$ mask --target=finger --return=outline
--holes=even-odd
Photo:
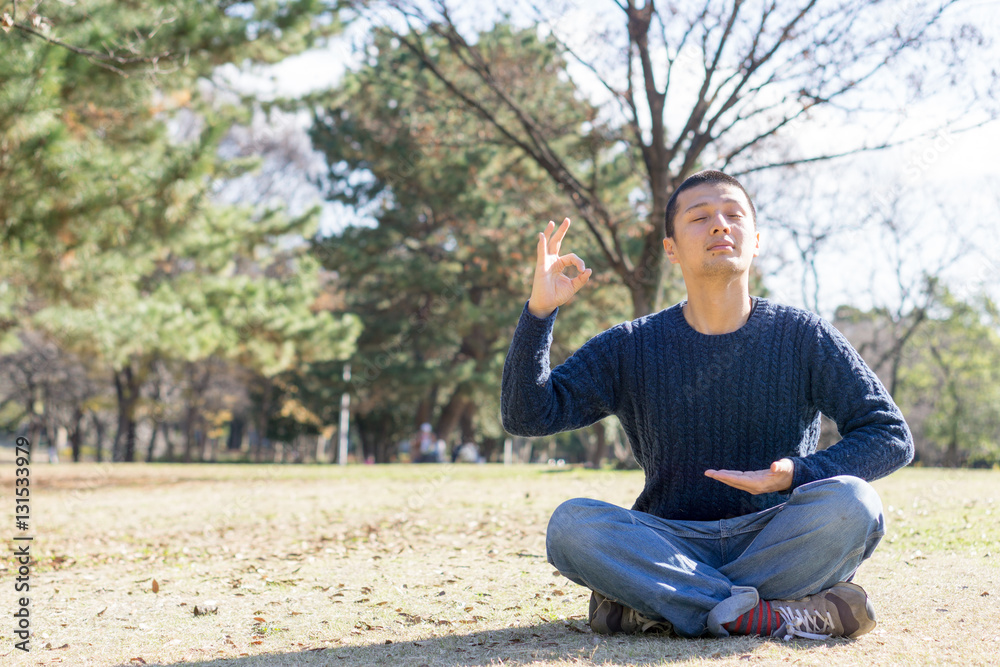
[[[717,470],[711,469],[706,471],[706,475],[710,472],[717,476],[726,477],[742,477],[748,473],[742,472],[744,471],[739,471],[723,469]]]
[[[574,266],[581,273],[586,270],[585,262],[577,255],[573,253],[570,253],[559,257],[557,262],[558,270],[561,271],[570,266]]]
[[[567,232],[570,226],[570,218],[565,218],[562,223],[552,236],[549,246],[551,252],[558,253],[561,243]]]
[[[556,229],[556,225],[554,221],[550,220],[547,224],[544,233],[547,244],[550,239],[552,235],[554,230]]]
[[[589,280],[592,273],[592,270],[588,268],[575,278],[573,279],[572,283],[574,291],[576,291],[583,287]]]
[[[555,226],[554,222],[550,220],[547,224],[543,232],[540,232],[541,241],[545,244],[545,248],[547,251],[549,239]]]

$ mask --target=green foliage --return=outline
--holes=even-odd
[[[94,365],[102,366],[138,383],[119,396],[122,419],[134,424],[137,393],[153,360],[229,360],[264,378],[310,363],[349,355],[360,328],[355,317],[330,315],[319,302],[324,286],[320,268],[300,239],[315,234],[317,210],[291,220],[281,212],[220,205],[212,201],[216,183],[254,169],[254,162],[220,160],[218,145],[229,129],[246,115],[244,108],[216,105],[202,98],[198,82],[222,63],[273,62],[303,50],[339,29],[335,4],[315,0],[246,2],[34,3],[36,35],[22,26],[0,36],[0,178],[5,188],[0,203],[0,335],[0,350],[13,351],[16,328],[38,328]],[[176,129],[187,124],[194,139],[181,140]]]
[[[378,431],[369,435],[384,447],[412,434],[421,421],[433,421],[438,435],[460,443],[450,432],[464,419],[475,424],[477,439],[502,439],[497,400],[503,361],[512,331],[529,293],[536,235],[548,218],[562,219],[572,204],[552,189],[546,175],[478,117],[449,103],[444,86],[421,65],[420,60],[385,34],[376,36],[377,61],[352,74],[329,96],[316,120],[313,138],[331,166],[332,198],[372,210],[378,227],[351,227],[315,247],[325,266],[338,272],[347,311],[359,314],[366,329],[352,362],[352,385],[361,422]],[[596,111],[578,100],[575,89],[561,76],[565,66],[553,44],[538,39],[533,31],[516,32],[504,25],[481,37],[500,76],[532,81],[518,92],[546,110],[545,121],[580,160],[589,159],[588,137],[579,131],[582,122],[594,120]],[[585,293],[560,315],[556,355],[626,316],[624,292],[595,275]],[[600,264],[598,253],[581,228],[572,237],[572,249],[591,263]],[[441,66],[460,71],[459,63],[442,56]],[[427,49],[445,51],[444,46],[428,36]],[[473,436],[466,424],[461,440]]]
[[[996,304],[986,296],[964,302],[945,292],[939,307],[915,335],[900,376],[901,389],[899,401],[902,407],[922,416],[919,434],[935,447],[929,463],[943,463],[950,466],[965,465],[988,466],[1000,463],[1000,368],[1000,318]]]

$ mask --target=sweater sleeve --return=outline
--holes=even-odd
[[[851,475],[869,481],[885,476],[911,462],[914,450],[912,436],[902,414],[879,379],[841,333],[825,320],[818,319],[807,359],[811,403],[836,423],[842,439],[828,449],[793,459],[795,466],[792,489],[812,481],[840,475]]]
[[[620,392],[620,373],[618,341],[621,327],[612,328],[592,338],[563,363],[550,370],[550,352],[553,328],[558,309],[545,319],[537,318],[528,311],[526,302],[520,318],[504,363],[501,388],[501,419],[504,428],[511,434],[525,436],[541,436],[586,427],[615,412]]]

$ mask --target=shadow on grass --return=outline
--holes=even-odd
[[[684,639],[666,635],[634,636],[615,635],[611,637],[593,634],[586,626],[559,621],[530,626],[441,636],[407,642],[333,647],[324,649],[299,650],[243,657],[233,657],[182,663],[202,667],[274,667],[288,665],[330,665],[350,667],[366,667],[374,665],[445,667],[499,665],[520,665],[550,661],[557,662],[567,661],[598,664],[650,665],[701,659],[718,659],[747,654],[766,640],[746,637],[734,637],[723,639]],[[147,663],[152,667],[175,663]]]

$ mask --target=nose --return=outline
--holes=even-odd
[[[713,227],[712,232],[714,233],[718,232],[727,233],[731,232],[731,225],[729,220],[725,214],[720,212],[715,215],[713,222]]]

